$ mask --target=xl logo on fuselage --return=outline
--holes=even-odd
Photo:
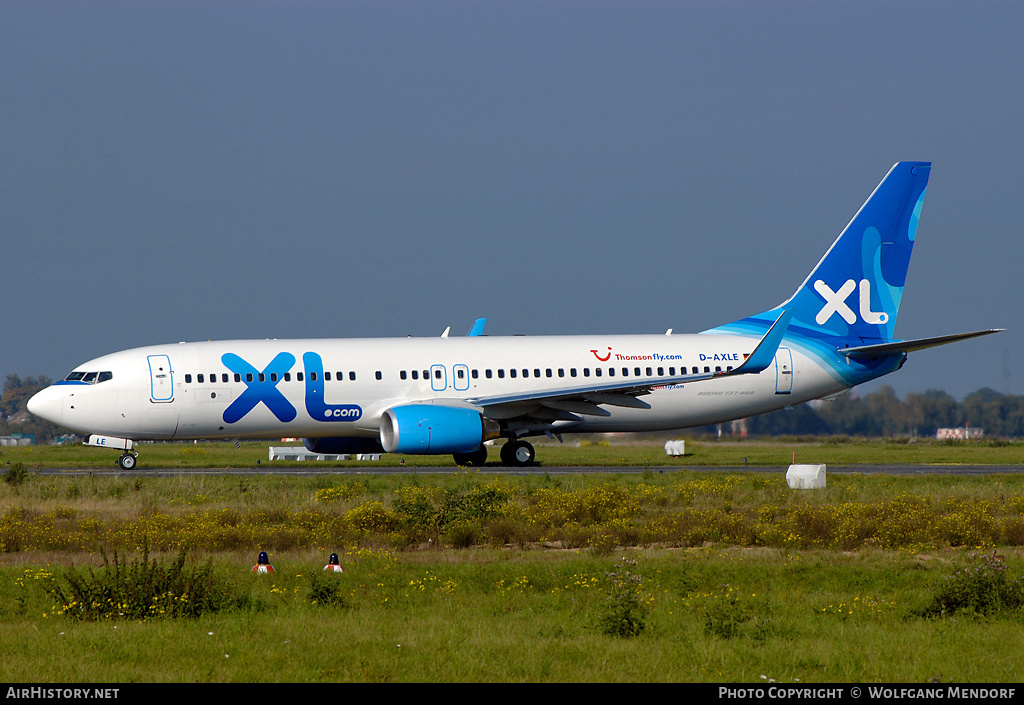
[[[229,424],[238,422],[262,402],[279,421],[286,423],[294,420],[297,415],[296,410],[277,386],[292,369],[296,360],[292,354],[282,351],[261,372],[235,353],[227,353],[222,356],[222,363],[246,383],[246,390],[224,411],[223,420]],[[322,358],[314,352],[308,352],[303,355],[303,363],[305,371],[305,388],[304,401],[307,412],[312,419],[328,422],[349,422],[358,420],[362,413],[361,407],[353,404],[328,404],[324,399],[324,373]]]
[[[824,281],[819,279],[814,282],[814,288],[825,300],[825,304],[816,316],[815,320],[819,325],[823,325],[830,319],[832,315],[838,313],[849,325],[856,323],[857,317],[853,310],[847,305],[846,300],[858,285],[853,279],[847,280],[837,291],[833,291]],[[888,313],[870,311],[871,285],[870,280],[862,279],[859,284],[859,311],[861,320],[869,324],[885,324],[888,320]]]

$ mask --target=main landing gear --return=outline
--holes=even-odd
[[[487,446],[481,445],[477,450],[465,453],[454,453],[453,457],[456,463],[461,466],[468,466],[479,467],[485,465],[487,458]]]
[[[535,459],[535,449],[528,441],[513,438],[500,447],[500,459],[502,465],[513,467],[524,467],[533,463]],[[458,465],[463,466],[481,467],[487,462],[487,447],[483,445],[475,451],[453,454],[453,458]]]
[[[504,444],[500,450],[500,457],[503,465],[515,467],[524,467],[533,463],[535,458],[535,451],[533,446],[529,442],[519,439],[511,439]]]

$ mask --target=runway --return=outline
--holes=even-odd
[[[625,474],[657,473],[662,474],[689,472],[713,474],[744,473],[786,473],[788,466],[598,466],[552,466],[538,465],[521,468],[512,468],[495,464],[478,467],[397,466],[311,467],[296,464],[289,466],[258,466],[247,468],[152,468],[138,467],[131,471],[97,468],[69,469],[55,468],[32,470],[38,474],[70,477],[83,476],[156,477],[191,476],[248,476],[273,475],[297,477],[327,475],[415,475],[468,473],[501,476]],[[826,466],[826,473],[836,475],[867,474],[972,476],[979,475],[1014,474],[1024,472],[1024,465],[872,465]]]

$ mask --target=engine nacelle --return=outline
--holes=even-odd
[[[380,453],[384,451],[378,441],[372,438],[354,437],[325,437],[321,438],[304,438],[303,442],[307,450],[315,453],[330,454],[357,454]]]
[[[477,450],[483,442],[499,436],[500,428],[496,422],[484,418],[480,412],[473,409],[424,404],[411,404],[389,408],[381,417],[380,428],[381,444],[388,453],[421,454],[444,454],[465,453]]]

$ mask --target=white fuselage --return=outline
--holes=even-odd
[[[35,398],[33,411],[74,431],[136,439],[168,439],[379,436],[381,415],[390,407],[414,402],[473,406],[478,399],[556,389],[574,390],[598,383],[643,381],[738,366],[758,341],[753,336],[703,335],[668,335],[259,340],[182,343],[138,348],[100,357],[75,368],[78,373],[111,373],[101,382],[62,381]],[[528,400],[491,407],[487,413],[521,435],[553,430],[569,432],[646,431],[700,426],[755,415],[835,393],[848,386],[783,340],[772,365],[760,373],[657,387],[641,398],[651,408],[631,408],[609,404],[599,416],[556,402]],[[517,426],[518,417],[532,417],[531,425]],[[537,425],[538,414],[551,422]]]

